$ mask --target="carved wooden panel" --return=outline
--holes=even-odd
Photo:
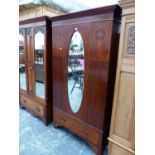
[[[124,57],[133,57],[135,54],[135,23],[131,22],[127,22],[126,25],[125,33],[124,44]]]
[[[127,48],[127,54],[131,55],[129,54],[135,54],[135,25],[132,26],[130,26],[128,30],[128,35]]]

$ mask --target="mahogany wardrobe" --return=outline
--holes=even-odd
[[[19,75],[20,87],[19,91],[20,95],[20,106],[27,109],[29,111],[36,116],[42,119],[45,124],[49,124],[51,122],[52,118],[52,76],[50,71],[51,63],[51,34],[50,21],[48,17],[44,16],[43,17],[39,17],[22,21],[19,22]]]
[[[52,30],[52,66],[53,88],[53,122],[56,127],[63,126],[85,140],[93,148],[97,155],[101,155],[107,143],[107,139],[109,132],[114,86],[116,69],[118,48],[121,13],[121,9],[118,5],[110,6],[63,15],[51,18]]]

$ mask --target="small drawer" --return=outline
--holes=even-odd
[[[21,101],[22,105],[31,110],[41,117],[45,116],[44,115],[44,110],[42,106],[38,104],[33,100],[32,100],[25,96],[21,96]]]
[[[82,137],[87,140],[91,143],[97,145],[99,144],[102,134],[94,129],[88,126],[83,122],[79,121],[76,119],[75,119],[69,115],[54,108],[54,112],[53,110],[54,116],[54,121],[55,121],[61,124],[65,127],[67,128],[76,134]]]

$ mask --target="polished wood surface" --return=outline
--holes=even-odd
[[[115,74],[116,69],[119,34],[120,18],[121,10],[119,6],[115,5],[114,6],[106,7],[87,11],[83,11],[79,13],[75,13],[52,18],[51,17],[52,25],[52,46],[53,68],[52,66],[53,74],[53,119],[55,126],[63,126],[67,128],[73,132],[87,141],[93,148],[97,155],[101,155],[104,148],[107,142],[107,138],[109,131],[111,112]],[[67,79],[68,51],[71,37],[75,30],[76,27],[81,35],[83,40],[85,55],[85,65],[84,92],[82,101],[80,109],[77,113],[73,113],[70,107],[68,96]]]
[[[49,67],[50,66],[51,68],[52,63],[51,61],[52,59],[50,55],[51,53],[51,36],[50,20],[45,16],[43,17],[39,17],[19,22],[20,26],[19,25],[20,30],[24,31],[25,44],[24,57],[24,61],[26,68],[26,85],[27,90],[20,89],[20,106],[27,109],[28,110],[33,114],[37,116],[43,120],[45,124],[49,124],[52,120],[52,80],[51,71]],[[38,30],[39,30],[44,33],[44,56],[43,54],[44,60],[44,64],[43,68],[44,72],[43,77],[45,92],[45,97],[44,99],[37,96],[36,97],[35,78],[36,75],[35,70],[35,65],[34,44],[34,36],[37,31]]]
[[[26,24],[30,25],[29,24],[35,23],[37,25],[39,22],[46,23],[46,25],[49,25],[49,20],[48,22],[49,17],[47,16],[40,16],[42,17],[38,17],[25,20],[19,21],[19,25],[21,26]]]
[[[44,109],[42,105],[37,103],[33,98],[34,97],[28,97],[28,96],[23,94],[22,96],[21,94],[21,101],[23,106],[27,107],[27,109],[33,112],[36,116],[40,117],[44,117]]]
[[[33,82],[35,81],[31,80],[34,78],[34,56],[33,52],[34,54],[33,50],[34,51],[33,36],[32,28],[27,28],[26,31],[26,48],[25,46],[26,52],[25,50],[26,56],[26,67],[27,83],[28,87],[27,85],[27,90],[29,95],[32,95],[34,87],[33,86]]]
[[[134,0],[123,0],[121,3],[123,7],[123,15],[121,28],[121,32],[119,48],[119,54],[117,68],[117,69],[114,98],[113,103],[113,107],[111,123],[109,139],[109,150],[108,155],[131,155],[135,154],[135,25],[134,4]]]

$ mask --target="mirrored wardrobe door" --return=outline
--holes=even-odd
[[[68,50],[68,92],[69,102],[72,112],[76,113],[77,112],[78,112],[81,106],[82,102],[84,87],[84,70],[85,66],[84,59],[84,48],[83,41],[82,37],[80,33],[76,28],[71,38],[70,43]]]
[[[35,71],[35,92],[36,96],[44,99],[45,97],[45,87],[44,70],[44,49],[45,51],[44,46],[44,27],[38,27],[34,28],[34,55]]]
[[[24,90],[27,90],[26,83],[26,74],[25,59],[25,37],[24,39],[25,35],[25,31],[24,29],[20,29],[19,32],[19,76],[20,84],[20,88]]]

